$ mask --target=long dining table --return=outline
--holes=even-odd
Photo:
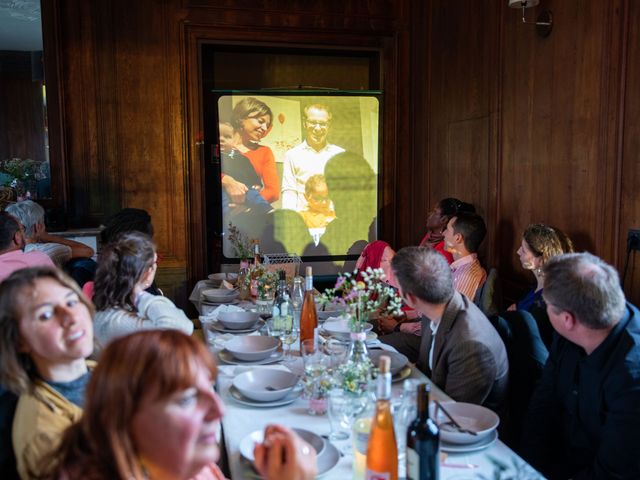
[[[326,414],[317,416],[307,413],[308,401],[302,395],[289,404],[271,408],[248,406],[237,401],[230,391],[234,377],[249,370],[258,369],[287,369],[299,375],[305,370],[298,352],[294,352],[294,359],[287,362],[279,361],[269,365],[227,364],[218,355],[232,335],[219,333],[212,335],[204,333],[203,339],[218,359],[217,389],[225,405],[225,413],[222,419],[222,430],[229,471],[232,480],[260,478],[250,464],[240,453],[240,445],[243,439],[254,432],[263,430],[268,424],[277,423],[293,428],[301,428],[313,432],[327,439],[330,433],[330,423]],[[449,453],[441,464],[440,475],[441,480],[535,480],[544,478],[498,438],[494,443],[481,450],[459,453]],[[345,480],[353,477],[353,459],[351,438],[345,440],[332,442],[337,449],[340,457],[336,465],[326,472],[321,478],[329,480]],[[444,402],[453,400],[412,364],[409,377],[430,384],[432,399]],[[199,317],[204,328],[208,329],[205,320],[215,309],[199,303],[201,289],[207,284],[203,282],[192,291],[191,299],[203,316]],[[394,382],[392,386],[392,399],[398,399],[402,392],[402,382]],[[373,348],[392,349],[378,341],[372,344]],[[251,306],[240,304],[246,308]]]
[[[307,413],[307,400],[300,396],[289,405],[272,408],[255,408],[238,403],[229,392],[234,376],[250,369],[283,368],[296,372],[302,371],[302,360],[299,358],[288,365],[278,365],[243,366],[219,364],[218,389],[225,404],[226,411],[222,421],[222,427],[230,472],[232,480],[257,477],[248,462],[242,459],[239,448],[241,441],[254,431],[263,430],[268,424],[277,423],[294,428],[302,428],[327,438],[330,432],[330,424],[326,415],[317,416]],[[441,465],[440,478],[444,480],[485,479],[516,479],[523,480],[544,478],[499,439],[484,450],[467,453],[449,453],[446,459]],[[353,457],[351,439],[333,442],[340,453],[340,459],[335,467],[328,471],[322,478],[341,480],[352,478]],[[451,401],[449,397],[412,365],[410,377],[431,384],[432,397],[440,402]],[[402,381],[392,385],[392,395],[397,398],[402,393]]]

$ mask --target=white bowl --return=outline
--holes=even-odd
[[[462,428],[476,432],[476,435],[460,432],[450,423],[448,418],[443,412],[439,411],[435,417],[434,413],[436,408],[435,404],[430,405],[432,418],[434,418],[439,426],[441,439],[447,443],[463,445],[479,442],[489,436],[498,427],[500,420],[498,415],[488,408],[478,405],[461,402],[442,402],[443,406]]]
[[[253,362],[263,360],[270,356],[281,344],[279,338],[264,336],[236,336],[225,344],[225,349],[235,357],[240,360],[249,362]]]
[[[238,273],[226,273],[217,273],[211,274],[207,277],[213,284],[220,285],[224,279],[231,284],[236,284],[238,279]]]
[[[339,339],[348,340],[350,339],[350,333],[349,319],[344,317],[337,320],[327,320],[322,326],[323,330],[329,335]],[[365,323],[363,326],[363,332],[367,333],[371,331],[373,327],[373,325],[369,323]]]
[[[248,329],[254,326],[261,316],[256,312],[250,312],[245,311],[241,312],[220,312],[218,315],[218,321],[226,328],[232,330],[237,330]]]
[[[217,303],[227,303],[233,300],[239,296],[238,290],[220,289],[206,289],[201,292],[204,299],[210,302]]]
[[[271,369],[258,369],[245,372],[237,376],[233,380],[233,385],[241,394],[250,399],[261,402],[269,402],[278,400],[284,397],[294,388],[298,381],[298,377],[290,371]]]

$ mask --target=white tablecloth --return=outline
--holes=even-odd
[[[238,448],[241,440],[247,435],[256,430],[263,430],[265,426],[271,423],[277,423],[292,427],[304,428],[321,435],[330,434],[329,422],[326,416],[313,416],[306,412],[307,402],[301,398],[289,405],[276,408],[260,409],[243,406],[233,400],[229,393],[229,389],[233,376],[245,371],[249,368],[226,365],[219,365],[218,389],[227,408],[222,423],[232,480],[252,478],[251,469],[241,460]],[[477,468],[453,468],[442,466],[440,476],[441,480],[489,479],[500,478],[494,476],[495,466],[492,459],[506,465],[513,475],[517,464],[522,470],[518,476],[508,478],[531,479],[542,478],[518,456],[499,440],[494,444],[481,452],[460,454],[448,454],[447,463],[458,465],[467,464],[477,465]],[[346,480],[352,477],[352,462],[351,439],[333,443],[344,454],[336,467],[327,473],[324,479]],[[432,384],[432,395],[436,400],[450,400],[439,388]],[[400,396],[402,389],[402,382],[393,384],[393,396]],[[424,375],[414,368],[411,377],[429,381]],[[291,370],[298,371],[302,366],[294,363]],[[274,368],[268,366],[250,368]]]

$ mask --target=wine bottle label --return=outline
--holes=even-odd
[[[367,468],[366,472],[365,477],[366,480],[390,480],[391,478],[391,473],[389,472],[377,472],[373,470],[371,470]]]
[[[411,448],[407,448],[406,453],[406,464],[407,480],[420,480],[420,459],[418,454],[415,450]]]

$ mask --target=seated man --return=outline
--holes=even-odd
[[[545,281],[543,296],[550,321],[557,333],[539,384],[530,402],[524,430],[522,456],[550,479],[581,479],[640,478],[640,458],[636,452],[640,440],[640,314],[634,306],[625,302],[617,271],[600,259],[587,253],[561,255],[551,259],[544,267]]]
[[[473,302],[477,291],[484,283],[487,277],[486,272],[477,258],[477,251],[486,234],[486,227],[482,217],[473,213],[461,212],[450,219],[444,232],[444,238],[446,249],[453,254],[454,262],[450,265],[452,273],[454,288],[459,292],[465,295]]]
[[[47,266],[54,267],[53,263],[47,255],[38,251],[24,252],[23,250],[26,244],[24,233],[24,228],[16,218],[3,210],[0,214],[0,281],[3,280],[15,271],[23,268],[35,266]]]
[[[422,334],[417,366],[454,400],[480,404],[496,410],[500,409],[506,394],[508,375],[508,362],[505,347],[500,337],[484,314],[466,297],[454,290],[451,271],[445,258],[434,249],[421,247],[406,247],[397,252],[392,261],[392,267],[402,297],[406,304],[423,315]]]
[[[11,205],[6,208],[6,211],[18,219],[24,227],[24,234],[26,243],[25,252],[36,250],[40,251],[48,255],[56,265],[61,268],[72,258],[91,258],[94,254],[93,249],[85,244],[48,233],[45,226],[45,213],[43,208],[38,204],[30,200],[24,200]]]
[[[486,234],[486,227],[484,221],[479,215],[469,212],[474,206],[460,201],[457,213],[451,217],[444,232],[445,251],[452,253],[454,261],[450,264],[454,289],[463,294],[473,301],[479,288],[483,285],[487,277],[486,272],[478,260],[476,253]],[[380,337],[381,341],[392,346],[415,362],[422,332],[420,322],[411,321],[411,318],[395,318],[387,315],[379,320],[379,327],[380,331],[387,334]],[[442,255],[442,250],[436,249]]]

